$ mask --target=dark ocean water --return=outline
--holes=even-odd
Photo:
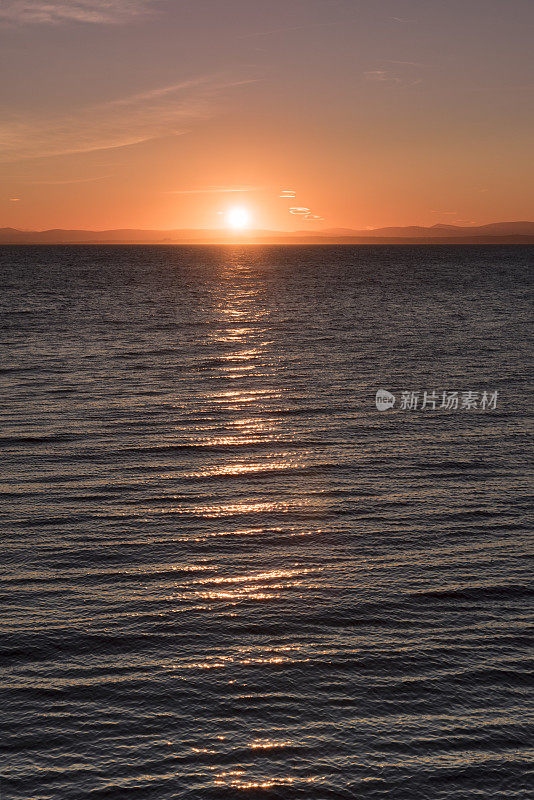
[[[231,798],[445,800],[527,800],[533,792],[531,673],[528,660],[532,602],[528,457],[531,270],[534,248],[516,246],[338,247],[58,247],[2,247],[1,457],[4,590],[3,800],[227,800]],[[401,392],[479,392],[477,409],[401,410]],[[393,410],[378,412],[374,396],[380,387],[397,395]],[[499,393],[496,409],[480,409],[484,391]]]

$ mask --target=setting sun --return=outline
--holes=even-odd
[[[246,208],[240,207],[231,207],[226,213],[225,217],[226,225],[231,228],[237,230],[241,230],[246,228],[249,226],[250,218],[250,213]]]

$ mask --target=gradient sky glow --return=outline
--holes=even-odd
[[[119,0],[2,0],[0,11],[1,106],[0,137],[0,225],[21,228],[215,228],[224,226],[230,207],[246,208],[255,227],[284,230],[445,223],[462,224],[534,219],[532,150],[534,75],[534,2],[530,0]],[[309,209],[309,217],[289,212],[290,207]],[[296,192],[294,197],[280,197],[284,189]]]

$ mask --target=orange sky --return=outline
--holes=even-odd
[[[447,223],[466,225],[502,220],[533,219],[532,174],[532,42],[534,4],[521,0],[449,0],[446,4],[437,0],[273,0],[267,4],[236,0],[174,0],[81,0],[70,3],[5,0],[0,11],[2,69],[0,141],[0,225],[21,228],[216,228],[226,226],[226,211],[233,206],[247,208],[253,228],[286,230]],[[309,208],[308,218],[288,211],[292,207]],[[295,191],[295,199],[280,198],[282,188]]]

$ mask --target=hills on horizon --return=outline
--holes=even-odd
[[[38,231],[28,231],[11,228],[0,228],[0,244],[222,244],[226,243],[291,244],[424,243],[534,243],[534,221],[513,221],[466,227],[440,223],[427,227],[421,226],[385,227],[368,230],[358,230],[347,228],[334,228],[317,231],[299,231],[289,232],[266,230],[253,230],[238,232],[200,229],[152,230],[134,229],[82,230],[53,229]]]

